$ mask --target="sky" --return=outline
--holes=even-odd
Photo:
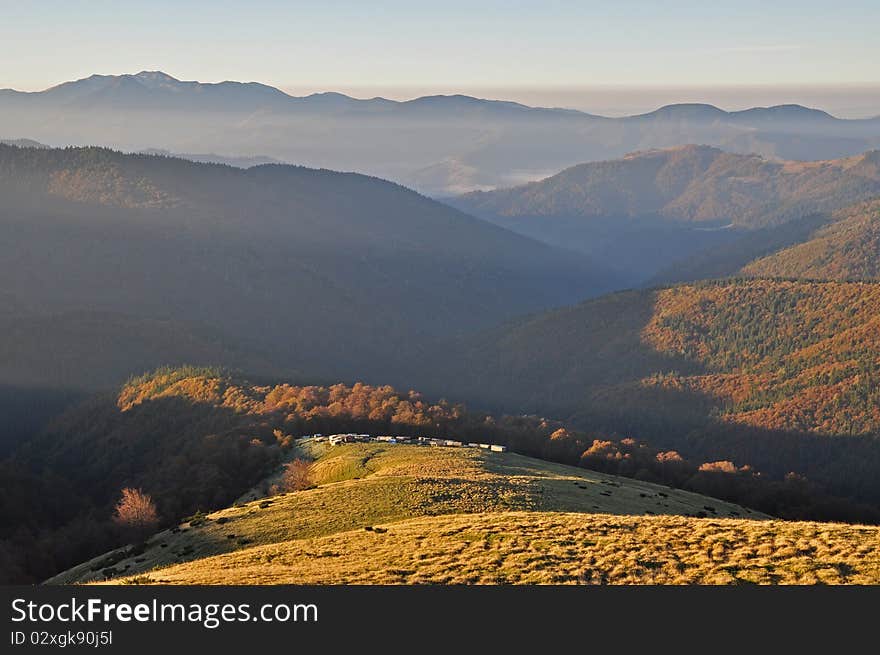
[[[248,2],[208,1],[0,0],[0,86],[34,91],[95,73],[114,74],[160,69],[180,79],[261,81],[297,95],[328,90],[400,98],[431,93],[459,92],[616,114],[654,103],[705,100],[733,109],[758,104],[815,99],[838,106],[838,113],[880,115],[880,0],[794,1],[740,0],[734,3],[680,1],[452,0],[437,2],[374,0],[370,2],[341,0],[305,1],[252,0]]]

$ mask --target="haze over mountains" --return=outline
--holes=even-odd
[[[739,242],[751,231],[772,228],[880,195],[880,150],[838,160],[806,162],[768,160],[757,155],[732,154],[713,147],[692,145],[630,154],[621,159],[577,165],[541,181],[510,188],[468,194],[450,201],[453,205],[492,222],[555,245],[576,249],[606,262],[626,262],[631,273],[649,278],[688,256],[711,247]]]
[[[180,81],[162,72],[144,72],[133,75],[109,76],[97,75],[34,93],[0,90],[0,122],[9,138],[29,138],[55,145],[104,145],[124,150],[163,149],[178,152],[208,152],[237,157],[270,157],[297,164],[374,174],[431,194],[448,195],[538,179],[575,164],[618,157],[636,150],[675,146],[684,143],[704,143],[733,151],[789,159],[819,160],[851,156],[880,146],[880,119],[841,120],[821,111],[792,105],[727,112],[707,104],[672,105],[647,114],[623,118],[607,118],[570,110],[534,108],[511,102],[483,100],[465,96],[429,96],[400,103],[380,98],[361,100],[330,92],[296,98],[272,87],[255,83],[226,82],[215,84]]]
[[[178,153],[167,150],[152,148],[146,148],[133,154],[153,155],[178,158],[201,163],[212,163],[223,164],[240,168],[248,168],[265,164],[281,164],[285,163],[273,158],[262,156],[246,156],[240,157],[219,155],[211,153]],[[51,146],[29,139],[0,139],[0,144],[15,146],[23,148],[51,148]]]
[[[555,585],[880,585],[880,38],[880,1],[695,3],[591,2],[132,2],[0,3],[0,102],[0,586],[15,585],[9,641],[177,652],[191,631],[209,653],[322,649],[349,636],[355,649],[417,649],[441,634],[459,650],[475,650],[471,626],[498,651],[501,640],[568,644],[594,641],[597,632],[632,646],[632,636],[713,644],[774,630],[790,646],[799,637],[852,642],[874,604],[778,603],[769,612],[702,601],[709,589],[666,604],[653,597],[587,604]],[[437,611],[423,603],[358,602],[346,585],[440,585]],[[544,585],[467,608],[462,585]],[[102,587],[97,625],[86,585]],[[136,589],[141,585],[202,587],[189,602],[186,589]],[[284,589],[228,589],[234,585],[287,585]]]
[[[258,373],[271,358],[273,370],[304,371],[319,378],[389,376],[403,362],[416,357],[431,341],[484,328],[519,314],[570,302],[616,287],[615,276],[574,253],[558,250],[476,219],[396,185],[366,176],[273,165],[244,170],[165,157],[123,154],[95,148],[56,150],[0,146],[0,223],[4,236],[0,246],[4,304],[0,312],[8,337],[0,382],[101,387],[122,381],[128,374],[164,363],[193,361],[237,366],[246,361]],[[119,361],[128,361],[122,376]]]
[[[880,120],[839,120],[824,112],[793,105],[728,112],[703,104],[676,105],[621,119],[458,96],[431,96],[406,102],[355,99],[331,93],[298,98],[261,84],[182,82],[160,72],[94,77],[35,93],[0,91],[0,284],[0,477],[0,568],[30,582],[120,544],[109,517],[121,487],[135,485],[154,495],[168,527],[198,509],[219,509],[264,480],[295,450],[297,435],[340,430],[402,435],[416,432],[507,444],[521,453],[706,494],[687,513],[695,522],[722,498],[784,518],[880,522]],[[481,470],[469,481],[471,456],[425,461],[416,449],[402,462],[406,475],[362,475],[371,446],[357,447],[350,462],[329,458],[327,484],[345,484],[311,496],[350,509],[355,493],[364,515],[337,535],[341,513],[310,505],[310,520],[332,524],[325,536],[362,546],[373,520],[426,517],[449,511],[532,510],[539,496],[521,495],[516,471]],[[536,466],[538,487],[561,474],[562,502],[539,505],[549,511],[617,511],[609,489],[587,488],[580,473]],[[670,494],[591,476],[592,482],[627,490],[626,512],[662,513]],[[190,556],[191,535],[172,539],[177,552],[123,553],[135,573]],[[241,519],[241,531],[202,552],[248,557],[236,547],[267,535]],[[300,530],[299,495],[286,506],[291,540],[315,536]],[[372,492],[395,477],[393,502]],[[441,463],[450,475],[409,480]],[[413,515],[381,512],[418,499]],[[100,559],[80,579],[107,577]],[[452,520],[415,523],[433,535]],[[692,532],[697,524],[681,520],[675,528]],[[433,200],[397,182],[444,197]],[[99,144],[59,149],[46,144]],[[40,562],[40,543],[53,552]]]
[[[775,162],[698,145],[637,154],[619,160],[576,166],[546,180],[517,188],[466,195],[454,201],[459,207],[532,236],[519,236],[387,182],[365,176],[274,165],[239,169],[160,156],[128,155],[96,148],[59,150],[0,146],[3,300],[0,319],[6,333],[0,383],[39,389],[104,389],[133,374],[167,363],[221,364],[259,374],[290,374],[309,380],[355,379],[412,384],[433,391],[432,362],[458,339],[526,314],[575,302],[654,279],[688,280],[737,275],[848,279],[873,277],[875,205],[862,203],[835,213],[836,207],[880,195],[878,152],[825,163]],[[462,400],[480,396],[459,386],[442,390]],[[826,266],[807,260],[818,238],[825,246],[817,256]],[[801,265],[775,263],[781,257]]]

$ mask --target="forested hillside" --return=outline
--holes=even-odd
[[[459,198],[455,204],[479,214],[493,216],[500,222],[503,217],[592,218],[612,217],[620,219],[657,216],[678,221],[710,224],[721,222],[749,228],[756,228],[781,223],[809,212],[834,209],[880,193],[880,150],[845,159],[818,162],[776,161],[757,156],[728,153],[714,147],[689,145],[668,149],[633,153],[621,159],[585,164],[569,168],[545,180],[507,189],[472,193]]]
[[[876,151],[845,159],[819,162],[777,161],[753,155],[731,154],[712,147],[691,145],[668,149],[634,153],[621,159],[578,165],[544,180],[507,189],[472,193],[449,201],[463,210],[547,243],[575,249],[609,264],[614,263],[632,273],[639,283],[645,279],[692,280],[728,274],[754,258],[768,254],[770,243],[783,247],[799,241],[802,225],[816,225],[814,216],[880,196],[880,152]],[[672,266],[684,267],[676,273],[666,272]],[[739,264],[730,271],[730,260]]]
[[[492,226],[394,184],[360,175],[267,164],[246,170],[157,156],[127,155],[96,148],[26,149],[0,145],[0,224],[4,237],[0,244],[0,317],[12,335],[9,357],[0,361],[0,382],[108,388],[143,370],[168,363],[222,364],[261,372],[269,350],[274,373],[305,371],[314,379],[392,379],[401,362],[417,359],[433,340],[483,328],[519,314],[575,301],[614,286],[614,276],[576,256]]]
[[[617,294],[518,322],[465,343],[459,358],[448,358],[447,384],[437,391],[481,400],[494,408],[551,415],[592,429],[629,435],[701,459],[725,459],[754,466],[768,474],[782,476],[793,471],[840,493],[880,502],[880,490],[874,473],[880,465],[878,367],[880,359],[880,285],[864,283],[733,280]]]
[[[750,263],[742,269],[742,274],[758,277],[780,277],[809,279],[868,280],[880,277],[880,199],[835,212],[830,223],[812,234],[803,242],[781,250],[773,254]]]

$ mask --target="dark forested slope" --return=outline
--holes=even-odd
[[[400,361],[417,357],[430,340],[484,327],[522,313],[574,301],[614,286],[612,276],[578,257],[482,222],[396,185],[365,176],[268,164],[245,170],[162,157],[123,154],[101,149],[39,150],[0,146],[0,229],[0,296],[5,300],[0,314],[17,336],[9,372],[0,365],[0,376],[75,381],[64,370],[65,362],[91,361],[85,379],[114,384],[145,367],[181,361],[240,365],[244,351],[259,368],[268,351],[275,371],[305,370],[320,378],[386,377]],[[56,370],[42,358],[22,362],[23,354],[44,348],[64,352]],[[100,329],[82,337],[82,314],[109,316]],[[117,360],[133,353],[127,370],[120,371]]]

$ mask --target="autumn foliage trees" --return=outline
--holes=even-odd
[[[691,362],[696,374],[653,376],[646,384],[707,395],[715,399],[721,419],[768,429],[791,430],[829,435],[862,435],[880,432],[880,321],[880,284],[762,280],[742,280],[686,286],[657,291],[653,315],[642,331],[643,339],[656,350]]]
[[[755,277],[849,280],[880,279],[880,200],[875,199],[835,212],[830,223],[815,231],[807,240],[751,262],[741,270],[743,274]]]
[[[114,523],[122,529],[126,535],[130,535],[135,540],[140,540],[151,534],[159,524],[159,516],[155,504],[150,496],[139,489],[127,487],[121,490],[121,496],[115,507],[113,518]]]
[[[313,477],[310,463],[300,458],[297,458],[286,464],[282,475],[280,489],[286,492],[292,492],[304,490],[310,488],[313,484]]]

